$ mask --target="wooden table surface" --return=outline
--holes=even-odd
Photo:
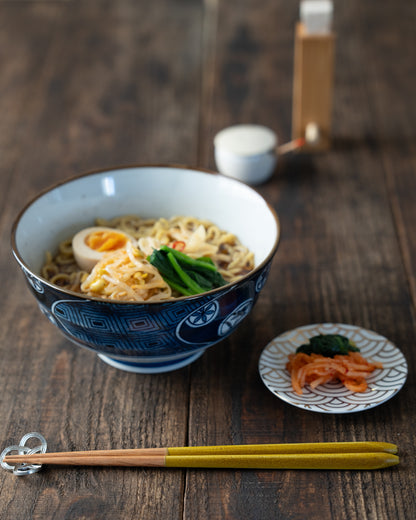
[[[402,463],[395,468],[373,471],[170,470],[126,468],[44,468],[35,475],[20,478],[1,470],[0,519],[290,519],[412,519],[416,517],[414,444],[416,341],[415,313],[416,293],[416,71],[416,5],[406,0],[335,0],[336,57],[332,147],[326,153],[283,156],[272,179],[256,189],[275,207],[281,221],[282,239],[266,286],[250,316],[230,338],[213,347],[189,367],[161,375],[135,375],[109,367],[90,352],[70,344],[41,314],[10,251],[10,228],[21,207],[39,191],[58,181],[94,169],[140,163],[176,163],[215,169],[212,139],[221,128],[238,123],[259,123],[275,129],[281,142],[290,140],[294,29],[299,13],[298,1],[278,0],[136,0],[40,1],[0,1],[0,126],[1,209],[0,410],[1,449],[17,442],[26,432],[41,431],[52,451],[138,447],[253,443],[382,440],[398,443]],[[320,322],[348,323],[370,329],[390,339],[404,352],[409,368],[407,383],[393,399],[371,410],[349,414],[321,414],[298,409],[276,398],[262,383],[258,370],[259,355],[272,338],[293,327]]]

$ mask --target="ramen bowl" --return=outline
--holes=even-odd
[[[91,350],[107,363],[122,370],[141,373],[157,373],[178,369],[195,361],[209,347],[221,342],[231,334],[251,311],[266,281],[279,241],[280,230],[277,216],[265,200],[252,188],[236,180],[219,174],[177,166],[136,166],[93,172],[67,180],[44,191],[26,205],[17,217],[12,229],[12,247],[13,253],[43,314],[74,344]],[[108,219],[129,213],[148,218],[170,217],[184,215],[212,221],[219,227],[236,235],[255,255],[255,269],[237,281],[202,294],[157,302],[126,302],[94,298],[64,289],[47,281],[40,273],[47,251],[55,252],[60,242],[72,236],[79,230],[92,225],[97,217]]]

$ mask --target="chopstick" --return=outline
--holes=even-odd
[[[124,466],[147,467],[186,468],[223,468],[246,469],[348,469],[362,470],[380,469],[399,464],[399,459],[396,455],[384,452],[367,453],[323,453],[300,454],[234,455],[195,455],[173,456],[146,456],[142,455],[116,456],[107,457],[103,456],[69,457],[38,456],[34,455],[28,456],[9,456],[3,460],[8,463],[51,464],[55,465],[88,466]]]
[[[190,468],[277,469],[380,469],[398,464],[397,446],[391,443],[379,442],[336,442],[334,443],[310,443],[246,445],[181,447],[107,450],[49,453],[28,455],[9,455],[4,458],[5,462],[11,464],[43,464],[66,465],[111,466]]]

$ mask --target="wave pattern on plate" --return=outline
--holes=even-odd
[[[284,333],[271,341],[262,352],[259,362],[259,372],[264,383],[269,390],[282,400],[303,409],[317,412],[330,413],[348,413],[366,410],[384,403],[396,394],[403,386],[407,377],[407,363],[401,351],[387,339],[374,332],[353,325],[324,323],[300,327]],[[310,338],[319,334],[339,334],[347,337],[356,343],[363,356],[372,361],[380,361],[383,365],[383,369],[378,369],[367,379],[368,387],[366,391],[361,393],[355,393],[348,390],[340,382],[331,382],[313,389],[307,386],[301,396],[297,395],[292,388],[290,375],[286,368],[288,354],[295,352],[296,348],[302,344],[308,343]]]

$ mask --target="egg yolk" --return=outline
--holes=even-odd
[[[94,231],[86,237],[85,242],[88,247],[98,252],[109,252],[114,251],[121,248],[125,246],[127,241],[127,237],[123,234],[112,231]]]

